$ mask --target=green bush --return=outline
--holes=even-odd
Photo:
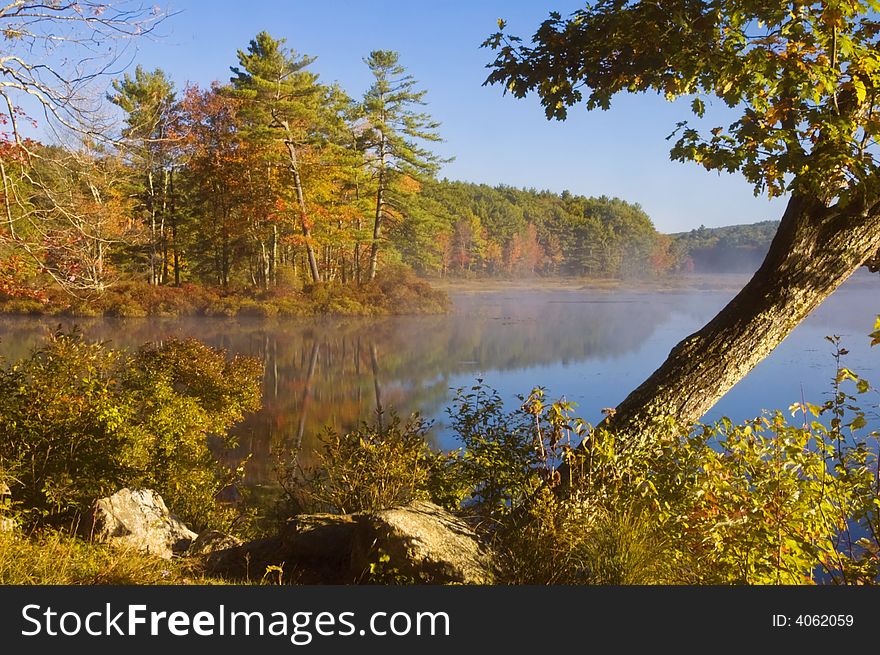
[[[808,584],[821,581],[851,584],[880,583],[880,490],[877,483],[879,433],[863,434],[867,419],[859,401],[871,390],[869,383],[839,363],[843,352],[836,337],[831,339],[838,349],[838,373],[833,382],[831,399],[819,406],[799,403],[791,408],[802,420],[793,426],[779,410],[737,426],[726,418],[713,425],[699,425],[692,432],[670,428],[668,438],[638,448],[624,447],[608,431],[586,429],[582,448],[561,450],[573,478],[569,483],[553,478],[508,513],[494,535],[496,545],[506,558],[511,581],[537,583],[565,582],[615,584],[683,583],[696,584]],[[541,419],[566,429],[572,423],[562,410],[552,417],[553,405],[536,415],[536,435],[541,435]],[[502,435],[522,428],[516,414],[500,419]],[[512,470],[513,449],[499,451],[508,461],[492,467]],[[550,452],[553,441],[544,430],[545,454]]]
[[[297,511],[321,511],[337,513],[349,513],[388,508],[421,499],[448,505],[453,494],[447,486],[450,478],[444,477],[446,456],[431,451],[425,438],[429,425],[415,414],[402,424],[400,418],[392,413],[385,424],[381,416],[374,425],[364,423],[360,429],[346,434],[341,434],[329,429],[319,437],[320,444],[315,465],[304,468],[297,464],[297,453],[276,459],[276,478],[285,492],[290,506]]]
[[[110,494],[124,486],[149,487],[161,494],[171,509],[198,530],[219,518],[215,496],[241,473],[220,465],[209,447],[208,437],[216,437],[224,448],[234,446],[227,429],[260,404],[261,367],[256,360],[237,357],[229,361],[222,353],[193,340],[163,342],[161,346],[148,345],[131,354],[100,343],[89,343],[78,334],[58,333],[29,357],[0,371],[0,467],[12,480],[13,496],[28,523],[39,524],[74,520],[96,498]]]

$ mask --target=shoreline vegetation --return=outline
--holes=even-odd
[[[99,297],[75,298],[59,291],[36,297],[0,297],[0,315],[137,318],[150,317],[232,317],[280,318],[330,316],[365,317],[442,314],[451,310],[451,296],[509,291],[582,291],[599,292],[634,291],[656,292],[738,290],[750,279],[744,274],[671,274],[648,279],[583,278],[567,277],[418,278],[410,272],[398,273],[393,280],[381,274],[376,281],[356,287],[332,283],[308,285],[300,289],[278,288],[269,291],[249,288],[229,289],[186,283],[179,287],[150,285],[142,282],[124,282],[109,288]]]
[[[123,318],[158,317],[306,317],[326,315],[351,316],[382,316],[404,314],[440,314],[449,310],[449,298],[444,291],[436,289],[407,270],[394,269],[393,274],[381,274],[374,280],[358,286],[328,282],[305,285],[299,289],[279,287],[269,290],[249,288],[222,288],[184,282],[180,287],[151,285],[144,282],[123,282],[108,288],[100,295],[77,298],[59,290],[29,297],[12,297],[0,295],[0,314],[15,315],[51,315],[81,317],[119,317]]]

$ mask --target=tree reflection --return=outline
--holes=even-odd
[[[438,416],[449,400],[451,378],[465,374],[488,374],[559,363],[576,363],[591,359],[607,360],[640,348],[672,311],[686,301],[682,294],[655,298],[639,293],[598,294],[586,292],[527,292],[476,294],[457,299],[455,313],[446,316],[392,317],[373,319],[323,319],[290,321],[246,319],[54,319],[14,317],[0,318],[0,351],[9,362],[24,356],[51,331],[76,324],[88,337],[130,347],[171,337],[195,337],[219,348],[260,358],[265,364],[263,409],[236,428],[242,453],[254,453],[247,472],[251,482],[271,480],[272,448],[296,448],[307,465],[321,431],[328,426],[343,432],[392,408],[402,416],[417,411],[427,417]]]

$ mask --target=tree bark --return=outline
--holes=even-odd
[[[150,216],[150,285],[158,285],[157,259],[156,218],[155,190],[152,169],[147,172],[148,188],[147,203]]]
[[[277,273],[278,251],[278,224],[273,222],[272,227],[272,231],[270,252],[269,273],[269,285],[274,288],[277,284]]]
[[[290,167],[293,177],[295,189],[301,221],[301,227],[305,242],[305,246],[312,280],[314,282],[321,282],[321,277],[311,240],[311,232],[308,223],[307,209],[305,205],[303,189],[297,161],[295,145],[292,141],[286,141],[286,145],[288,149],[290,161]]]
[[[385,198],[384,198],[386,182],[386,147],[384,133],[380,142],[379,151],[379,166],[373,234],[370,257],[368,279],[371,281],[375,279],[378,267],[378,262],[379,244],[381,237],[381,227],[384,209]]]
[[[761,361],[808,315],[855,271],[880,250],[880,203],[862,207],[830,208],[796,195],[789,202],[765,260],[748,284],[707,325],[675,346],[664,363],[622,402],[602,425],[615,433],[622,442],[637,447],[663,435],[665,425],[670,419],[686,427],[697,421],[729,390]]]
[[[180,287],[180,262],[177,231],[178,219],[176,211],[176,198],[174,190],[174,169],[172,168],[170,174],[170,208],[172,247],[174,278],[174,283],[176,287]]]
[[[376,210],[375,214],[373,234],[370,256],[368,279],[371,280],[375,279],[377,273],[378,263],[379,243],[381,236],[381,229],[383,202],[383,191],[380,173],[380,185],[377,194]]]

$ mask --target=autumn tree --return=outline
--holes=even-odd
[[[8,0],[0,5],[0,27],[5,39],[4,52],[0,60],[0,112],[3,124],[8,125],[15,142],[22,143],[24,136],[20,124],[22,119],[43,120],[45,128],[85,133],[96,139],[102,138],[100,112],[92,86],[94,81],[111,69],[127,39],[149,33],[164,17],[161,10],[130,1],[108,2],[93,0],[66,1]]]
[[[416,81],[399,62],[398,52],[378,50],[371,52],[365,61],[374,77],[374,82],[365,95],[363,102],[364,129],[361,140],[362,148],[367,154],[368,165],[376,178],[375,207],[368,279],[374,279],[377,272],[383,225],[387,219],[403,213],[407,192],[403,184],[407,178],[418,179],[435,174],[443,161],[421,144],[425,142],[436,142],[441,140],[436,130],[440,126],[428,114],[415,110],[424,103],[425,91],[416,90]]]
[[[566,19],[554,12],[539,28],[528,45],[501,30],[485,42],[497,52],[487,83],[501,84],[515,97],[538,94],[549,118],[565,119],[570,106],[584,102],[588,109],[608,109],[618,92],[656,92],[670,99],[686,97],[697,117],[708,116],[712,97],[739,115],[729,126],[717,125],[704,133],[682,121],[670,156],[679,161],[694,161],[709,170],[740,172],[758,191],[773,196],[789,194],[788,204],[766,259],[742,291],[703,328],[677,345],[662,366],[618,406],[607,424],[634,444],[653,439],[668,418],[685,425],[698,420],[718,399],[776,347],[784,337],[861,265],[877,268],[880,245],[880,186],[876,145],[880,83],[878,2],[772,2],[719,0],[715,2],[598,0]]]
[[[181,104],[181,118],[182,144],[186,163],[182,183],[188,209],[192,216],[192,233],[189,237],[189,249],[197,273],[207,273],[207,277],[219,286],[229,287],[235,269],[240,265],[248,238],[248,222],[244,214],[252,192],[247,185],[247,173],[253,161],[253,150],[248,150],[239,135],[239,101],[215,86],[210,89],[203,90],[193,86],[186,88]]]
[[[60,286],[74,293],[101,291],[106,284],[105,256],[107,211],[115,205],[103,185],[121,172],[108,163],[113,146],[110,127],[94,85],[117,62],[119,54],[130,39],[150,32],[165,17],[160,10],[147,8],[136,2],[102,2],[91,0],[72,2],[7,1],[0,4],[0,28],[4,36],[4,51],[0,59],[0,116],[2,149],[0,164],[7,229],[0,231],[0,258],[24,256],[36,267],[51,275]],[[35,136],[40,129],[55,143],[66,143],[66,148],[43,148]],[[100,229],[92,230],[100,216]],[[58,233],[64,224],[69,232]]]
[[[284,146],[294,189],[296,205],[311,277],[316,282],[322,280],[312,234],[313,216],[309,213],[303,181],[303,156],[305,151],[326,140],[328,130],[335,117],[328,110],[328,89],[318,83],[318,75],[306,70],[315,58],[299,54],[284,47],[285,39],[275,40],[267,32],[261,32],[250,42],[247,50],[238,52],[239,67],[232,67],[232,87],[237,97],[243,100],[243,115],[250,124],[251,138],[276,141]]]
[[[18,253],[37,263],[39,270],[73,295],[82,296],[93,292],[102,293],[114,278],[109,256],[113,247],[128,240],[131,235],[127,220],[130,210],[128,199],[124,191],[129,173],[114,155],[94,143],[83,143],[75,151],[26,142],[29,155],[20,152],[14,180],[9,180],[8,187],[13,190],[6,198],[8,232],[0,233],[13,248],[13,257]]]

